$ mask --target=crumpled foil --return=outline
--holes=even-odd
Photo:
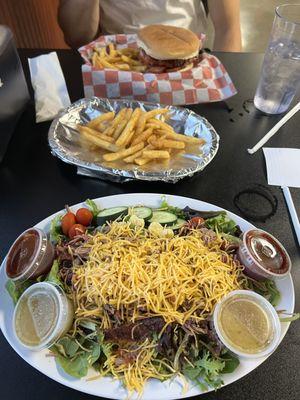
[[[77,124],[84,124],[95,118],[100,114],[110,111],[118,112],[121,108],[128,107],[134,108],[139,107],[146,111],[158,108],[166,107],[158,104],[127,100],[114,100],[94,97],[90,99],[81,99],[64,109],[52,123],[49,130],[48,139],[52,154],[67,163],[76,165],[78,174],[116,182],[124,182],[132,180],[161,181],[174,183],[183,178],[194,174],[204,169],[217,153],[219,145],[219,137],[215,130],[207,120],[188,109],[174,106],[167,106],[172,114],[168,122],[176,132],[191,136],[203,138],[205,142],[203,146],[188,145],[184,152],[173,156],[167,164],[157,160],[140,167],[134,164],[127,164],[121,160],[109,163],[102,160],[102,154],[107,153],[107,150],[89,148],[82,140],[80,134],[76,128]]]

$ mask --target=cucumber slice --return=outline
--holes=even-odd
[[[146,207],[134,207],[132,210],[133,215],[137,216],[137,217],[146,220],[144,221],[148,221],[150,219],[151,219],[153,213],[151,208]]]
[[[177,220],[177,216],[176,215],[166,211],[153,211],[153,213],[151,219],[150,218],[149,222],[156,222],[162,224],[160,225],[165,225],[169,226],[175,224]]]
[[[175,224],[174,224],[168,227],[174,230],[178,230],[179,229],[185,224],[186,224],[187,221],[183,219],[178,218]]]
[[[127,215],[128,211],[128,208],[126,207],[115,207],[106,209],[100,211],[97,217],[97,225],[102,225],[108,222],[114,221],[116,219],[122,216],[123,216]]]

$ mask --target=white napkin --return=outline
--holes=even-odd
[[[283,186],[290,187],[300,187],[300,149],[286,148],[262,148],[265,156],[267,169],[268,184],[273,185]]]
[[[34,90],[35,96],[36,122],[51,120],[57,115],[60,110],[70,105],[70,100],[63,74],[56,52],[51,52],[51,53],[33,58],[28,60],[32,84]]]

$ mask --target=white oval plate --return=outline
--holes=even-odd
[[[98,396],[114,399],[126,399],[128,394],[119,381],[108,378],[103,378],[96,380],[88,381],[84,378],[80,379],[73,378],[64,373],[62,369],[57,365],[53,357],[45,357],[48,351],[32,352],[21,347],[17,342],[13,333],[12,326],[13,304],[5,288],[6,278],[4,271],[4,261],[0,273],[0,326],[3,333],[7,340],[13,348],[25,361],[45,375],[62,384],[79,391]],[[157,380],[152,380],[147,383],[145,387],[142,399],[147,400],[155,400],[162,399],[166,400],[184,398],[201,394],[200,390],[191,384],[188,391],[183,392],[182,380],[177,379],[170,381],[161,382]],[[125,205],[132,206],[132,205],[141,204],[152,207],[158,207],[161,201],[162,195],[158,194],[123,194],[99,198],[95,200],[98,205],[103,208]],[[277,281],[277,286],[281,293],[281,300],[278,309],[283,309],[290,313],[294,312],[294,288],[291,274],[285,278]],[[238,380],[249,373],[260,365],[267,357],[259,359],[251,360],[240,360],[240,365],[234,372],[223,376],[224,385],[227,385]],[[221,210],[217,206],[204,202],[179,196],[166,196],[169,204],[182,208],[186,206],[200,210]],[[229,217],[233,218],[243,231],[254,227],[253,225],[233,213],[228,212]],[[57,214],[53,214],[35,226],[48,231],[49,229],[51,220]],[[281,323],[281,341],[287,332],[290,323]],[[97,374],[92,368],[89,372],[88,377],[94,376]],[[74,211],[82,206],[82,202],[72,207]],[[132,396],[133,400],[138,396]]]

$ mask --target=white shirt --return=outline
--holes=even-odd
[[[201,0],[100,0],[100,24],[102,33],[106,34],[129,33],[133,33],[145,25],[156,24],[161,24],[172,25],[189,29],[197,34],[205,32],[206,28],[206,14]]]

